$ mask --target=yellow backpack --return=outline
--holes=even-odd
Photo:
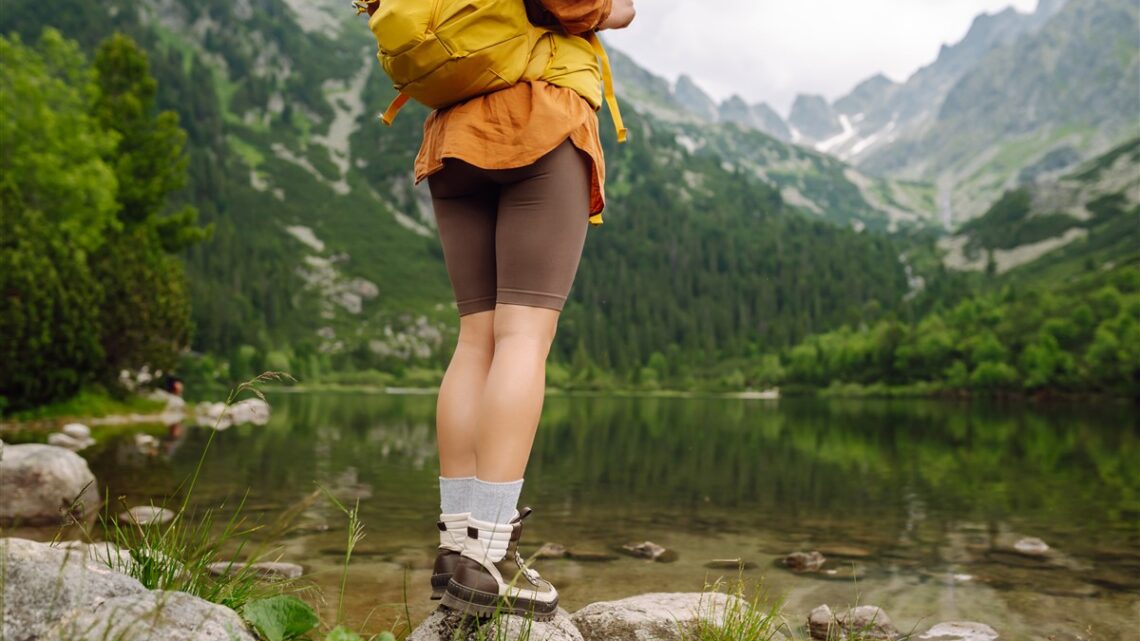
[[[530,24],[523,0],[357,0],[358,12],[366,12],[370,4],[380,3],[368,23],[379,44],[378,58],[399,94],[381,118],[389,126],[409,98],[438,109],[529,80],[541,80],[576,91],[597,110],[605,99],[615,123],[619,142],[624,142],[628,136],[615,98],[608,56],[594,32],[582,37]]]

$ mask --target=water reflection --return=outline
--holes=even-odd
[[[1134,409],[1126,406],[1037,408],[921,402],[751,401],[704,399],[555,397],[548,399],[523,498],[540,509],[531,532],[535,545],[549,539],[582,550],[608,551],[623,543],[650,539],[679,551],[679,563],[647,566],[631,560],[589,565],[558,561],[548,570],[565,583],[568,604],[661,589],[699,589],[711,558],[741,558],[755,563],[792,605],[807,610],[828,599],[843,605],[857,599],[852,585],[774,571],[773,561],[796,549],[825,549],[848,559],[845,578],[858,577],[863,600],[879,597],[897,618],[917,620],[942,614],[1021,626],[1031,611],[1048,615],[1061,598],[1073,610],[1045,627],[1062,632],[1083,621],[1122,631],[1135,619],[1135,595],[1140,593],[1140,431]],[[437,507],[434,398],[413,396],[283,395],[272,399],[275,411],[268,426],[240,426],[216,435],[195,500],[207,506],[248,491],[250,511],[268,517],[304,500],[320,484],[345,501],[358,501],[370,534],[360,556],[371,578],[422,571],[431,554],[431,522]],[[134,444],[128,435],[105,443],[92,453],[95,473],[112,491],[140,503],[172,493],[193,470],[209,432],[190,429],[168,460],[116,455]],[[286,547],[303,562],[333,564],[343,527],[340,515],[323,501],[306,506]],[[1025,536],[1041,537],[1054,549],[1047,557],[1029,558],[1012,549]]]

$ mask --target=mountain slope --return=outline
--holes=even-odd
[[[1110,269],[1123,265],[1140,265],[1140,137],[1119,146],[1063,177],[1009,191],[982,216],[963,225],[959,234],[942,239],[938,246],[947,253],[946,262],[951,268],[969,271],[989,270],[1010,280],[1043,282],[1057,286],[1090,269]]]

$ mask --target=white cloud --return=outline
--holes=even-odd
[[[1036,0],[637,0],[638,18],[628,30],[607,33],[608,41],[657,74],[673,79],[685,72],[718,100],[737,92],[750,102],[766,101],[785,114],[797,93],[820,93],[833,100],[873,74],[881,72],[899,81],[936,58],[941,45],[958,41],[965,35],[976,14],[997,12],[1011,5],[1023,13],[1035,9]]]

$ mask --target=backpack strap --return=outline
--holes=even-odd
[[[393,121],[399,112],[409,100],[411,97],[401,91],[393,101],[392,101],[387,109],[381,117],[381,119],[386,126],[391,126]]]
[[[584,36],[590,43],[600,61],[604,88],[604,97],[617,131],[617,137],[619,144],[628,141],[628,130],[624,125],[615,93],[612,71],[608,56],[596,32],[592,31]]]

